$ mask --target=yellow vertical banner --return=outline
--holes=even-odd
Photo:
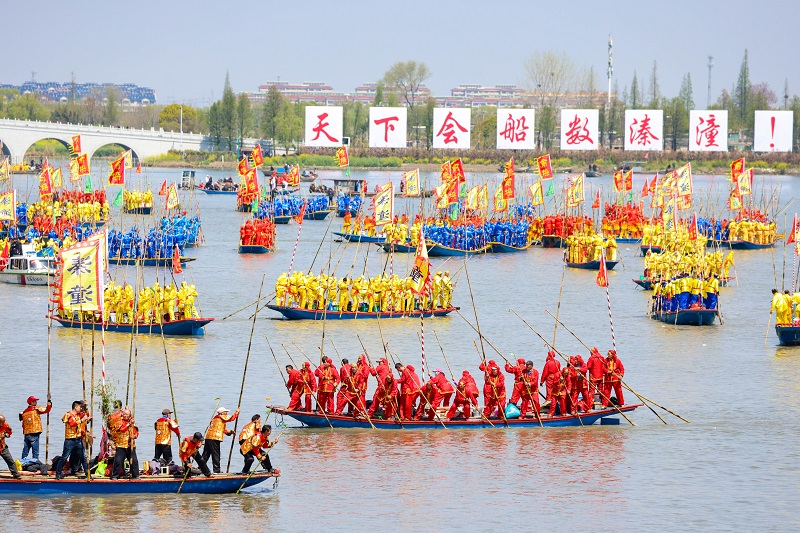
[[[61,284],[59,298],[60,307],[67,311],[101,312],[103,305],[103,290],[98,262],[98,244],[84,242],[60,251],[60,264]]]

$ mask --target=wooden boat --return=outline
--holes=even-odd
[[[172,264],[172,257],[152,258],[124,258],[116,256],[117,257],[109,257],[108,260],[109,264],[123,265],[136,266],[134,265],[149,266],[168,266]],[[196,260],[198,258],[190,257],[181,257],[180,260],[181,266],[185,266],[185,264]]]
[[[237,212],[247,213],[251,213],[252,211],[252,204],[246,203],[244,204],[238,205],[236,209]]]
[[[264,254],[274,251],[266,246],[258,245],[242,245],[240,244],[238,248],[238,253],[243,254]]]
[[[795,346],[800,345],[800,326],[784,326],[776,325],[775,328],[776,333],[779,339],[779,344],[785,346]]]
[[[417,247],[409,244],[396,244],[384,242],[375,243],[380,247],[386,252],[401,253],[416,253]]]
[[[102,324],[98,322],[84,322],[61,317],[57,315],[48,315],[48,318],[52,318],[64,327],[100,330],[103,329],[108,332],[115,332],[131,334],[135,331],[139,334],[148,334],[186,336],[204,336],[204,326],[210,323],[215,318],[199,318],[181,319],[162,323],[140,324],[121,324],[109,322]]]
[[[748,241],[740,240],[736,240],[734,241],[721,241],[721,246],[728,246],[734,250],[760,250],[775,247],[775,242],[764,244],[759,244]]]
[[[640,247],[641,256],[643,257],[646,256],[647,251],[651,251],[653,253],[662,253],[662,248],[658,246],[642,245]]]
[[[565,241],[562,237],[553,235],[543,235],[542,238],[542,247],[547,248],[562,248],[566,247]]]
[[[350,242],[375,243],[383,243],[387,240],[385,236],[372,236],[360,234],[356,234],[340,232],[334,231],[333,234],[346,240]]]
[[[675,312],[655,312],[651,314],[651,318],[655,320],[659,320],[667,324],[697,326],[713,325],[716,318],[720,317],[718,309],[685,309]]]
[[[151,206],[146,207],[139,207],[127,209],[123,209],[123,213],[127,214],[144,215],[151,215],[153,207]]]
[[[524,247],[516,247],[497,242],[490,242],[489,244],[491,253],[512,253],[525,251],[529,249],[533,244],[529,244]]]
[[[449,247],[436,243],[428,246],[428,257],[467,257],[480,254],[492,253],[492,245],[488,244],[476,249],[470,250],[463,250]]]
[[[595,178],[602,177],[601,173],[597,171],[589,170],[591,171],[585,171],[583,175],[587,178]]]
[[[637,244],[641,242],[641,238],[617,238],[615,239],[617,243],[618,244]]]
[[[506,423],[501,419],[491,418],[491,424],[481,417],[476,417],[468,419],[438,420],[406,420],[402,421],[371,418],[368,422],[367,418],[336,415],[328,415],[312,412],[289,410],[284,407],[276,406],[268,406],[275,413],[293,418],[305,426],[317,428],[327,428],[331,427],[339,429],[351,428],[370,429],[373,425],[378,429],[394,430],[405,429],[423,429],[506,428]],[[541,416],[541,425],[536,417],[519,418],[507,420],[508,428],[528,428],[551,427],[588,426],[593,424],[599,420],[601,425],[617,425],[620,419],[614,418],[620,412],[630,412],[641,406],[641,404],[630,404],[615,408],[606,408],[578,414],[552,417]]]
[[[322,210],[313,212],[306,212],[304,215],[304,220],[325,220],[330,214],[334,212],[334,209],[330,209],[326,210]]]
[[[659,280],[655,278],[635,278],[631,280],[645,290],[652,290],[654,284],[658,282]],[[735,277],[729,277],[727,278],[719,278],[720,286],[728,286]]]
[[[0,479],[0,494],[18,494],[41,495],[74,494],[103,495],[148,493],[159,494],[177,494],[179,486],[181,493],[194,494],[217,494],[236,493],[244,483],[244,488],[255,486],[271,478],[279,479],[272,473],[262,472],[254,473],[248,480],[246,475],[215,474],[211,477],[199,476],[190,476],[183,482],[183,476],[162,475],[144,476],[136,480],[114,480],[104,477],[98,477],[88,481],[84,478],[72,477],[56,480],[55,476],[23,475],[22,479],[15,479],[4,472]]]
[[[200,190],[207,194],[212,195],[237,195],[237,191],[235,190],[215,190],[203,188],[198,189]]]
[[[314,309],[307,309],[269,304],[267,307],[282,314],[287,320],[334,320],[367,319],[418,318],[423,312],[419,310],[409,312],[391,311],[380,312],[354,311],[345,311]],[[450,307],[433,310],[426,310],[423,317],[442,317],[460,309],[459,307]]]
[[[14,256],[9,258],[6,268],[0,272],[0,282],[12,284],[40,286],[48,286],[53,280],[56,272],[53,258],[47,258],[39,257],[34,254],[27,254],[22,256]]]
[[[590,270],[599,270],[601,262],[600,260],[596,260],[580,263],[566,262],[566,265],[571,268]],[[613,270],[615,266],[620,262],[618,261],[605,260],[607,270]]]
[[[289,215],[287,216],[274,216],[273,220],[275,224],[289,224],[290,222],[294,217],[295,216]]]

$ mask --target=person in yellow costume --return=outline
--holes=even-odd
[[[144,194],[143,199],[143,206],[146,207],[152,207],[153,203],[153,195],[152,191],[148,189]]]
[[[419,240],[420,230],[421,226],[419,222],[415,222],[412,226],[410,231],[411,241],[411,245],[415,247],[419,245]]]
[[[196,288],[194,284],[187,284],[184,280],[181,285],[181,289],[179,291],[179,299],[182,300],[181,309],[183,313],[183,318],[197,318],[199,315],[195,306],[195,299],[198,295]],[[181,296],[181,290],[183,293]]]
[[[115,285],[112,279],[107,285],[104,290],[104,298],[103,321],[108,323],[110,319],[110,314],[112,310],[116,308],[115,295]]]
[[[177,296],[177,291],[173,284],[171,283],[164,288],[162,298],[163,298],[162,305],[162,313],[168,316],[168,321],[175,321],[175,304]]]
[[[772,289],[773,298],[770,313],[771,315],[774,311],[776,315],[776,325],[787,325],[791,324],[791,308],[789,303],[785,297],[776,289]]]
[[[152,301],[152,292],[149,287],[143,287],[138,294],[138,316],[137,318],[138,322],[148,324],[151,322]]]
[[[441,288],[442,308],[449,308],[452,304],[452,295],[453,287],[452,282],[449,271],[445,271],[442,276],[441,281]]]
[[[286,300],[288,289],[288,276],[285,272],[281,273],[276,281],[275,286],[276,298],[278,305],[285,306],[287,305]]]
[[[151,288],[152,295],[151,296],[151,304],[152,308],[153,320],[156,323],[161,323],[163,320],[162,306],[163,292],[161,287],[159,283],[155,282]]]
[[[351,298],[350,291],[350,283],[348,277],[345,277],[338,281],[338,310],[341,312],[349,311],[350,309]]]
[[[431,307],[435,309],[441,306],[439,304],[440,300],[442,291],[442,271],[437,271],[434,276],[432,282],[432,290]]]
[[[305,303],[302,307],[306,309],[317,309],[318,304],[319,286],[319,279],[312,275],[305,276],[305,290],[306,299]]]

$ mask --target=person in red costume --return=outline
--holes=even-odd
[[[537,420],[540,416],[540,408],[538,387],[539,383],[539,372],[534,368],[533,361],[528,360],[519,375],[520,394],[520,398],[522,402],[520,408],[520,416],[523,418],[528,414],[532,404]]]
[[[400,388],[400,401],[399,414],[401,419],[411,420],[414,416],[414,408],[416,401],[420,394],[421,386],[421,382],[412,365],[403,365],[400,363],[396,363],[395,368],[400,374],[399,382]]]
[[[457,384],[453,402],[447,414],[448,420],[452,420],[460,408],[462,411],[462,415],[464,419],[469,419],[472,406],[477,407],[477,398],[478,390],[473,381],[463,378]]]
[[[607,352],[608,356],[605,361],[606,369],[604,387],[604,394],[603,403],[604,407],[608,406],[610,396],[613,388],[617,401],[617,405],[621,406],[624,405],[624,399],[621,379],[624,375],[625,370],[623,364],[618,358],[615,350],[612,349]]]
[[[484,385],[483,389],[485,408],[483,413],[485,418],[489,418],[496,408],[500,418],[505,416],[504,412],[506,400],[505,378],[500,368],[494,360],[490,360],[488,363],[482,362],[478,369],[484,372]]]
[[[373,405],[378,399],[378,395],[380,387],[385,383],[385,378],[387,375],[391,375],[391,370],[389,366],[386,358],[381,358],[378,363],[375,367],[369,367],[369,371],[371,375],[377,377],[378,387],[375,392],[373,396]]]
[[[382,407],[384,411],[384,416],[387,420],[392,418],[396,412],[398,396],[397,384],[393,376],[390,373],[385,376],[384,380],[377,389],[375,396],[376,400],[371,404],[368,414],[372,417],[378,408]]]
[[[589,406],[594,408],[594,398],[596,394],[604,395],[603,379],[605,375],[605,361],[596,347],[592,347],[587,365],[589,373]],[[604,406],[607,406],[607,399],[601,398]]]
[[[507,373],[513,374],[514,378],[514,383],[510,403],[517,405],[520,400],[522,393],[522,381],[521,376],[525,369],[526,365],[524,359],[518,357],[517,364],[513,366],[507,361],[504,368]]]
[[[360,354],[360,355],[356,365],[358,375],[360,379],[363,379],[363,386],[360,387],[361,405],[366,405],[366,396],[368,384],[368,380],[370,373],[370,366],[364,353]]]
[[[427,420],[433,420],[436,409],[441,405],[447,408],[450,404],[450,400],[454,392],[454,388],[441,369],[436,369],[434,377],[428,382],[431,387],[430,410]]]
[[[553,383],[558,380],[561,369],[560,363],[555,358],[555,352],[549,350],[547,354],[546,362],[541,373],[540,385],[542,384],[546,384],[546,396],[549,400],[551,394],[550,389]]]
[[[581,355],[575,355],[571,362],[573,371],[572,376],[573,384],[571,400],[571,404],[576,411],[589,411],[592,407],[592,401],[588,391],[588,382],[587,375],[588,367],[584,362]],[[581,395],[581,400],[578,399]]]
[[[362,389],[366,389],[366,380],[363,375],[358,373],[357,366],[347,365],[349,373],[345,378],[344,369],[340,375],[342,377],[341,386],[337,395],[337,402],[336,415],[342,415],[346,405],[348,407],[348,416],[363,415],[365,411],[362,399]]]
[[[291,410],[300,410],[301,397],[305,396],[305,406],[303,410],[308,412],[312,411],[312,395],[317,389],[316,381],[310,367],[310,363],[304,362],[300,371],[294,370],[291,365],[287,365],[287,371],[289,375],[287,382],[287,387],[291,392],[291,402],[289,408]]]
[[[566,391],[567,385],[566,381],[568,378],[566,374],[567,370],[565,367],[563,371],[559,371],[556,376],[552,378],[550,386],[548,387],[547,400],[549,402],[549,414],[551,418],[557,415],[557,414],[562,416],[566,414]]]
[[[338,381],[338,373],[331,363],[330,358],[325,357],[322,365],[315,369],[314,374],[318,379],[317,390],[317,411],[324,412],[330,413],[334,412],[334,394]]]

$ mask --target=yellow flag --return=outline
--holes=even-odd
[[[104,229],[84,239],[84,243],[92,244],[97,243],[98,262],[97,262],[103,271],[108,271],[107,239],[107,230]]]
[[[87,243],[83,242],[69,248],[60,251],[60,265],[61,285],[59,299],[60,307],[69,312],[76,310],[81,311],[98,312],[102,311],[103,288],[101,283],[100,270],[98,266],[98,243]]]
[[[16,221],[16,190],[12,190],[0,195],[0,221]]]
[[[415,170],[404,173],[403,176],[405,184],[405,196],[413,197],[414,196],[419,196],[420,192],[420,184],[419,169],[415,169]]]
[[[572,178],[572,184],[571,188],[572,192],[572,203],[576,204],[584,201],[584,174],[582,173]]]
[[[507,210],[508,206],[508,202],[504,199],[503,194],[503,187],[501,186],[497,188],[497,189],[494,195],[494,212],[503,212]]]
[[[428,258],[427,249],[424,236],[424,229],[420,229],[419,241],[413,269],[409,276],[411,279],[411,290],[416,294],[423,294],[427,293],[428,283],[430,276],[430,263]]]
[[[0,181],[4,180],[8,180],[10,176],[10,165],[8,159],[9,158],[5,158],[1,164],[0,162]]]
[[[467,194],[466,205],[466,209],[471,210],[478,209],[478,203],[479,187],[475,186],[469,190]]]
[[[535,183],[531,185],[529,189],[532,199],[532,205],[535,206],[541,205],[544,203],[542,190],[542,186],[541,179]]]
[[[670,231],[675,229],[675,221],[677,213],[677,203],[676,199],[674,196],[666,198],[662,212],[662,218],[663,226],[665,231]]]
[[[682,197],[691,195],[693,191],[692,182],[691,164],[688,163],[676,170],[677,177],[676,182],[678,195]]]
[[[176,208],[179,206],[179,199],[176,184],[174,183],[169,186],[167,191],[166,206],[168,210]]]
[[[478,195],[478,209],[484,209],[488,208],[488,185],[484,184],[479,188]]]
[[[54,188],[58,188],[63,186],[62,172],[60,167],[55,167],[51,172],[51,178]]]
[[[393,206],[394,196],[393,183],[391,182],[379,187],[377,194],[373,198],[373,207],[374,211],[375,225],[379,227],[391,223],[393,216]]]
[[[751,194],[751,186],[753,175],[753,169],[751,168],[746,170],[739,175],[737,179],[737,185],[739,196],[743,196]]]
[[[132,152],[131,150],[127,150],[123,153],[125,162],[124,163],[124,168],[127,169],[133,169]]]

